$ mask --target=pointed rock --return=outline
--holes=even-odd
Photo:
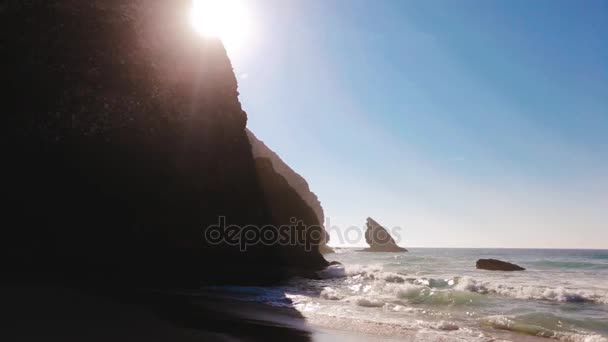
[[[366,241],[370,246],[369,248],[362,250],[369,252],[405,252],[408,250],[399,246],[398,246],[387,230],[374,220],[371,218],[367,218],[367,229],[365,235]]]

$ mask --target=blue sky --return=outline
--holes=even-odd
[[[305,178],[321,200],[331,225],[344,229],[350,226],[363,227],[369,215],[387,227],[399,226],[403,246],[480,247],[608,248],[608,1],[520,1],[296,0],[249,0],[248,5],[253,14],[253,35],[246,48],[230,54],[237,74],[243,106],[248,113],[250,129]],[[333,244],[339,244],[338,236],[332,236]]]

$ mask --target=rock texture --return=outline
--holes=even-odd
[[[247,133],[251,145],[254,158],[269,161],[273,169],[286,180],[288,184],[298,195],[313,211],[317,219],[318,225],[323,226],[325,218],[323,209],[317,195],[311,191],[309,186],[306,180],[289,166],[273,151],[262,141],[257,138],[254,133],[247,129]],[[326,244],[329,240],[329,234],[325,234],[326,238],[319,246],[319,249],[322,254],[334,253],[333,249]]]
[[[517,265],[503,261],[494,259],[479,259],[476,263],[476,268],[479,269],[489,270],[496,271],[522,271],[526,269]]]
[[[367,229],[365,233],[365,237],[366,241],[370,247],[362,251],[370,252],[406,252],[407,249],[398,246],[387,230],[374,220],[372,218],[368,218],[366,223]]]
[[[10,202],[5,208],[12,229],[2,238],[2,249],[13,268],[30,272],[42,271],[72,278],[102,277],[124,281],[165,283],[169,286],[224,282],[269,282],[281,279],[294,268],[313,270],[328,265],[317,250],[307,251],[302,244],[286,246],[256,244],[243,252],[238,245],[210,243],[204,236],[206,230],[224,216],[226,223],[240,227],[290,224],[286,217],[295,217],[310,225],[317,224],[317,214],[296,199],[283,203],[284,198],[294,198],[294,193],[283,177],[279,177],[268,163],[255,161],[245,128],[247,117],[238,100],[237,83],[225,51],[220,41],[203,39],[194,33],[187,21],[190,0],[164,1],[160,0],[89,1],[69,0],[24,1],[17,0],[0,3],[0,58],[5,89],[2,106],[6,119],[2,129],[10,144],[3,146],[4,181],[3,194]]]

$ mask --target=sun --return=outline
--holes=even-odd
[[[192,8],[190,14],[191,23],[195,31],[206,37],[219,38],[223,42],[227,49],[233,50],[239,48],[247,42],[252,29],[251,24],[250,12],[245,3],[245,0],[193,0]]]

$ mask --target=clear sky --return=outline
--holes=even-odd
[[[344,229],[350,226],[363,227],[369,215],[387,227],[400,226],[402,246],[483,247],[608,248],[608,1],[508,0],[503,1],[315,0],[248,0],[254,23],[248,46],[231,56],[238,76],[242,103],[249,116],[249,127],[299,173],[303,175],[320,198],[331,225]],[[332,244],[339,244],[338,237],[332,236]]]

